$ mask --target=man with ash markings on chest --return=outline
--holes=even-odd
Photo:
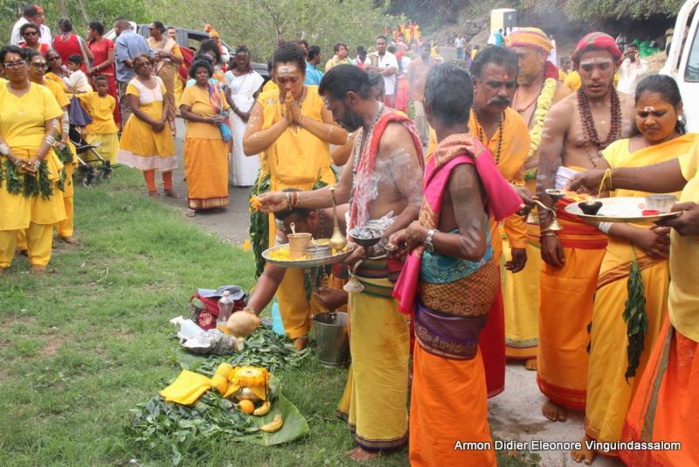
[[[372,227],[382,232],[381,240],[355,269],[356,276],[364,288],[362,292],[349,293],[350,343],[352,363],[345,392],[339,405],[338,414],[347,419],[358,446],[346,453],[354,460],[368,460],[401,448],[407,443],[408,431],[407,399],[408,387],[409,331],[406,319],[398,310],[398,302],[392,298],[394,272],[389,269],[389,262],[382,250],[390,235],[406,227],[417,217],[422,199],[422,183],[423,159],[421,142],[410,119],[374,99],[367,73],[352,65],[340,65],[330,70],[321,81],[319,91],[334,119],[350,132],[357,131],[352,153],[335,191],[338,204],[350,202],[349,232],[355,227]],[[261,209],[274,212],[295,207],[315,209],[331,206],[331,188],[327,187],[318,190],[298,192],[291,204],[285,193],[273,192],[260,196]],[[358,246],[346,262],[353,264],[364,256],[364,248]]]

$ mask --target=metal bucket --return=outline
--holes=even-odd
[[[318,359],[323,366],[331,368],[338,367],[345,367],[350,361],[349,355],[348,314],[344,312],[330,312],[317,315],[313,318],[315,329]]]

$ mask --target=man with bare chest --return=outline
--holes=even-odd
[[[595,228],[566,213],[563,208],[572,201],[565,199],[555,202],[546,191],[550,189],[564,189],[569,178],[581,170],[594,169],[602,159],[600,151],[616,140],[630,136],[634,122],[634,104],[632,96],[617,93],[613,86],[613,76],[619,65],[621,53],[612,37],[596,31],[587,35],[580,40],[572,58],[575,67],[581,76],[582,86],[577,92],[563,99],[552,108],[544,124],[537,181],[537,194],[543,203],[553,210],[539,210],[541,237],[541,254],[544,262],[541,272],[539,318],[538,384],[541,390],[549,399],[542,409],[543,414],[552,421],[565,421],[568,409],[585,410],[589,335],[588,331],[599,269],[606,248],[606,236]]]
[[[508,47],[517,54],[519,61],[519,72],[517,78],[517,87],[512,102],[512,107],[526,122],[530,137],[530,144],[527,150],[523,177],[526,188],[533,194],[536,190],[536,179],[539,153],[544,123],[553,105],[573,92],[558,80],[558,70],[547,58],[553,46],[545,32],[537,28],[528,27],[517,29],[508,36]],[[525,226],[526,242],[525,247],[527,262],[523,270],[517,275],[506,274],[503,278],[503,295],[505,318],[506,355],[508,359],[523,360],[527,369],[536,370],[536,360],[538,345],[539,278],[541,265],[538,216],[528,216]]]
[[[358,446],[347,453],[354,460],[367,460],[401,448],[406,444],[408,435],[407,396],[408,388],[409,330],[406,318],[398,310],[397,302],[392,296],[394,283],[384,248],[390,235],[406,227],[417,218],[422,200],[423,155],[421,142],[413,124],[405,115],[387,107],[374,99],[368,75],[358,67],[341,65],[329,71],[320,83],[319,92],[334,119],[350,132],[357,131],[353,150],[335,190],[337,203],[350,203],[348,230],[370,227],[380,231],[382,240],[368,251],[365,259],[355,267],[355,275],[364,290],[349,293],[352,368],[338,411],[354,430]],[[310,192],[284,193],[268,193],[260,197],[263,210],[274,211],[297,208],[315,209],[331,206],[332,195],[331,186]],[[358,246],[348,260],[351,264],[364,257],[364,249]]]

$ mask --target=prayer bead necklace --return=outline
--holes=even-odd
[[[499,134],[497,150],[495,160],[496,166],[499,165],[501,155],[504,136],[503,131],[503,114],[501,113],[498,117],[497,125]],[[477,124],[477,128],[478,138],[485,147],[488,148],[488,144],[489,142],[485,133],[481,122],[476,111],[474,109],[474,115],[476,119]]]
[[[597,160],[602,157],[600,152],[621,136],[621,130],[622,116],[620,100],[616,89],[611,88],[611,121],[609,133],[604,141],[600,140],[594,121],[587,96],[581,87],[577,92],[578,106],[581,120],[585,133],[585,146],[587,155],[594,168],[597,168]],[[593,158],[589,148],[589,144],[597,145],[597,159]]]

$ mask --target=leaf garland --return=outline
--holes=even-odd
[[[255,278],[259,278],[264,270],[265,261],[262,256],[262,252],[269,248],[269,214],[260,212],[259,210],[251,210],[251,224],[249,230],[251,245],[255,258],[256,269]],[[265,175],[260,174],[256,183],[251,189],[251,200],[263,193],[270,191],[271,187],[271,176],[268,171]]]
[[[627,284],[628,296],[622,316],[627,325],[627,335],[628,339],[627,352],[628,365],[625,374],[625,378],[628,384],[629,378],[636,376],[636,371],[640,362],[640,357],[644,349],[644,343],[646,334],[648,327],[648,316],[646,310],[646,301],[644,287],[642,280],[641,271],[637,261],[635,252],[632,247],[633,259]]]
[[[46,161],[42,161],[36,174],[25,173],[21,173],[14,164],[10,163],[9,159],[5,159],[0,170],[0,188],[5,182],[8,193],[13,194],[21,194],[26,197],[33,197],[41,195],[42,199],[49,200],[54,193],[54,188]]]
[[[534,113],[534,125],[530,131],[531,142],[529,151],[527,155],[527,159],[533,156],[539,148],[543,134],[543,128],[546,117],[550,109],[553,104],[553,100],[557,89],[557,80],[552,78],[547,78],[544,82],[542,91],[537,99],[536,105],[536,109]],[[524,173],[524,180],[528,181],[536,179],[537,173],[537,169],[530,169]]]

